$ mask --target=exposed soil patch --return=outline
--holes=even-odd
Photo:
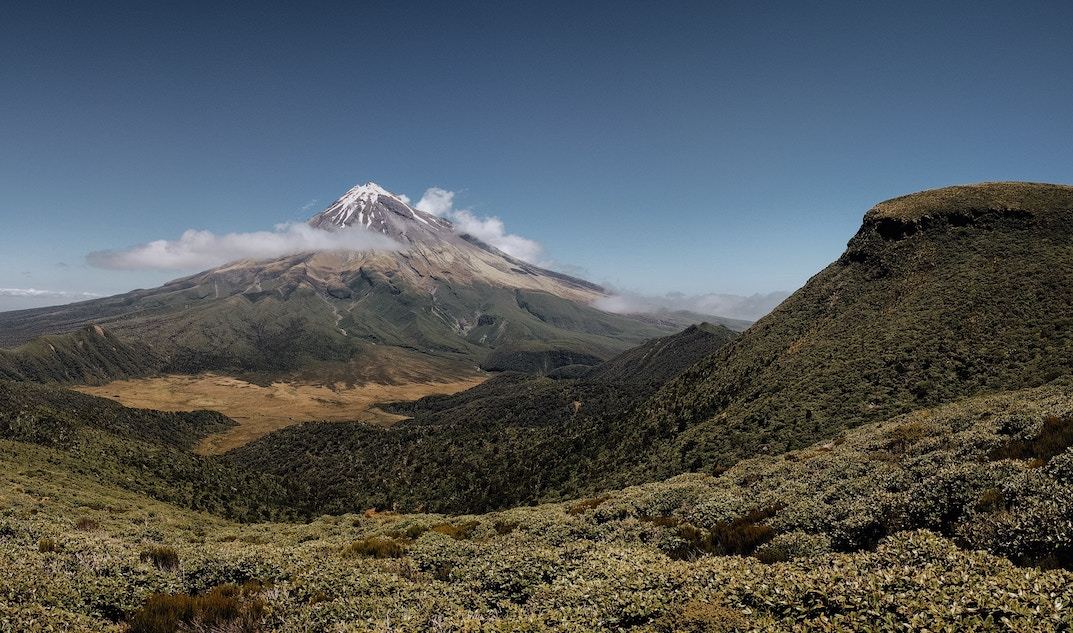
[[[239,425],[224,432],[204,437],[195,450],[201,454],[219,454],[243,445],[277,430],[306,421],[360,421],[388,426],[405,418],[377,408],[379,403],[417,399],[428,395],[457,393],[483,382],[484,376],[443,383],[414,383],[390,385],[369,384],[350,387],[317,385],[278,382],[262,386],[227,376],[212,374],[200,374],[116,381],[100,386],[79,386],[74,388],[82,392],[115,400],[126,406],[168,411],[215,410],[235,420]]]

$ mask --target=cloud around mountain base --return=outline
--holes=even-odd
[[[332,231],[316,229],[303,223],[278,224],[273,231],[260,231],[219,235],[207,230],[186,230],[178,240],[156,240],[126,249],[91,252],[86,256],[87,262],[94,267],[121,270],[202,270],[232,261],[246,259],[269,259],[303,252],[347,250],[397,250],[399,245],[386,236],[361,228]]]
[[[670,293],[660,296],[651,296],[627,291],[615,290],[607,297],[596,300],[593,305],[605,311],[622,314],[639,313],[656,313],[666,311],[687,311],[702,314],[754,321],[766,315],[792,293],[781,291],[746,296],[717,293],[690,295],[679,293]]]

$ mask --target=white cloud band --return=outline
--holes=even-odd
[[[267,259],[304,252],[321,251],[348,251],[395,250],[399,245],[386,236],[358,227],[335,231],[327,231],[296,223],[278,225],[275,230],[220,235],[204,230],[186,230],[178,240],[157,240],[125,250],[97,251],[87,255],[88,263],[97,267],[111,269],[201,270],[240,259]]]
[[[770,312],[790,294],[786,292],[776,292],[746,296],[712,293],[697,295],[687,295],[680,293],[671,293],[661,296],[649,296],[627,292],[617,292],[613,295],[596,300],[593,304],[597,308],[610,312],[623,314],[636,313],[656,313],[664,311],[687,311],[701,314],[755,321]]]
[[[0,296],[9,297],[53,298],[91,298],[103,296],[99,294],[86,292],[77,292],[58,290],[46,290],[31,288],[0,288]]]

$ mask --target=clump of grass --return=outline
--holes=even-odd
[[[91,518],[83,517],[76,522],[75,527],[77,530],[84,531],[93,531],[99,529],[99,523]]]
[[[761,522],[774,516],[780,508],[776,507],[754,509],[745,515],[728,522],[718,522],[709,530],[697,527],[689,523],[678,524],[678,535],[684,544],[665,552],[672,558],[680,560],[691,560],[703,554],[708,554],[728,556],[734,555],[747,556],[752,555],[758,547],[772,540],[776,535],[775,530]]]
[[[887,450],[895,454],[903,454],[907,452],[909,448],[927,436],[928,431],[924,424],[917,422],[910,422],[900,425],[891,430],[887,435]]]
[[[981,512],[992,513],[1002,511],[1006,509],[1006,500],[1001,490],[994,488],[989,488],[982,492],[976,504],[976,509]]]
[[[399,532],[399,536],[412,540],[416,540],[418,538],[429,529],[427,525],[418,523],[414,523]]]
[[[177,551],[171,547],[163,546],[154,546],[140,554],[140,560],[143,562],[150,562],[156,567],[161,570],[170,571],[178,569],[179,565],[179,557]]]
[[[676,516],[644,516],[639,519],[644,522],[647,522],[659,527],[675,527],[681,524],[682,522],[681,518]]]
[[[579,515],[584,513],[599,506],[611,498],[607,495],[603,495],[597,497],[581,500],[572,505],[568,509],[568,514],[573,515]]]
[[[266,610],[259,594],[262,587],[260,583],[253,582],[238,586],[231,584],[217,586],[199,597],[185,594],[153,594],[140,609],[133,614],[129,622],[129,633],[170,633],[181,630],[210,631],[225,631],[229,633],[254,633],[260,630],[260,624]]]
[[[344,550],[344,555],[350,557],[358,557],[383,559],[404,557],[407,551],[404,544],[389,537],[373,535],[353,542]]]
[[[498,520],[493,523],[493,527],[498,535],[506,535],[511,533],[519,527],[519,523],[515,521],[508,521]]]
[[[989,456],[992,460],[1013,459],[1030,460],[1030,464],[1035,467],[1041,466],[1073,445],[1073,416],[1046,416],[1039,434],[1034,438],[1026,440],[1014,438],[992,450]]]
[[[456,540],[465,540],[469,538],[478,526],[480,522],[475,521],[467,521],[460,524],[443,523],[430,527],[431,531],[446,535]]]
[[[717,601],[710,601],[695,599],[678,608],[669,611],[656,621],[656,630],[661,632],[690,633],[718,633],[745,630],[749,628],[750,622],[742,612],[731,608]]]

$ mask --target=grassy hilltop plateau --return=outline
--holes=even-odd
[[[319,256],[230,265],[156,290],[0,317],[0,456],[0,631],[229,632],[492,631],[1070,631],[1073,620],[1073,186],[987,182],[908,195],[875,205],[841,256],[748,330],[680,315],[660,321],[602,313],[587,303],[604,290],[511,260],[461,236],[417,237],[441,229],[370,189],[359,191],[379,222],[419,221],[391,234],[412,247],[359,262]],[[497,375],[466,391],[383,406],[405,420],[389,427],[353,422],[310,422],[279,430],[220,455],[195,451],[201,439],[237,425],[220,413],[145,411],[67,389],[76,384],[204,369],[274,376],[326,375],[361,383],[386,359],[401,362],[413,376],[495,369]],[[344,197],[315,221],[350,221]],[[158,328],[183,345],[153,339]]]

